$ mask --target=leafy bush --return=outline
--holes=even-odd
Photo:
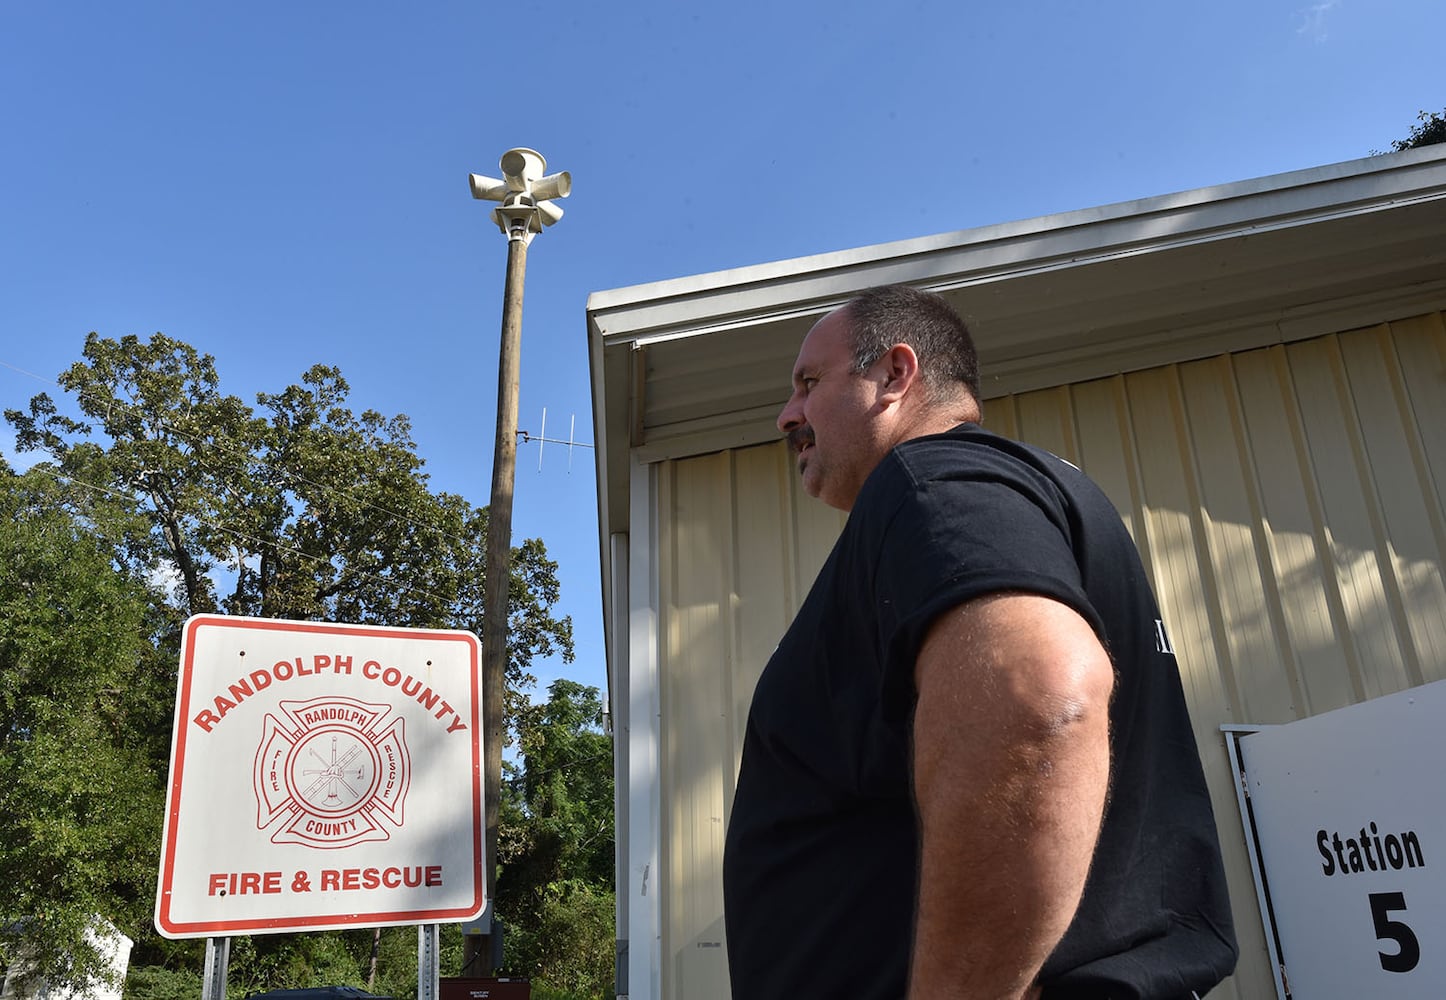
[[[612,997],[615,948],[614,893],[576,879],[566,879],[547,885],[536,926],[515,932],[506,941],[510,967],[524,969],[533,981],[533,1000],[605,1000]]]

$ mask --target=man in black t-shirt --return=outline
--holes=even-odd
[[[982,430],[976,359],[968,332],[943,299],[898,286],[871,290],[822,319],[806,337],[793,372],[793,394],[780,416],[807,493],[850,513],[847,525],[755,689],[724,855],[725,910],[733,993],[737,998],[1186,998],[1204,993],[1231,972],[1237,957],[1215,826],[1171,647],[1140,561],[1117,512],[1083,473],[1054,456]]]

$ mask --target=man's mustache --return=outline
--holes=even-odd
[[[787,440],[793,453],[797,454],[805,445],[811,445],[815,443],[815,436],[810,426],[802,425],[789,431],[787,435]]]

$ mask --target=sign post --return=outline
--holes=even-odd
[[[155,924],[164,937],[185,938],[464,921],[484,909],[480,643],[472,633],[205,616],[190,618],[184,629]]]
[[[226,992],[226,981],[229,959],[229,937],[208,937],[207,941],[202,986],[202,1000],[225,1000]]]
[[[439,926],[435,924],[426,924],[418,926],[418,989],[417,1000],[439,1000],[440,992],[440,941]]]

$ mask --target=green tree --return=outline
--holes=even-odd
[[[81,498],[86,520],[69,507],[65,486],[39,469],[20,476],[0,462],[0,775],[0,925],[0,965],[25,958],[50,982],[85,985],[106,971],[85,933],[97,918],[109,919],[132,937],[149,919],[156,864],[155,827],[163,806],[162,770],[155,765],[163,744],[154,735],[168,728],[172,692],[163,690],[174,666],[161,663],[153,634],[167,619],[143,580],[117,569],[104,535],[125,519],[92,498]]]
[[[133,642],[150,658],[145,675],[113,658],[121,679],[109,686],[145,688],[152,705],[126,705],[115,725],[131,733],[145,761],[134,769],[155,788],[165,787],[180,622],[190,614],[220,611],[239,615],[482,631],[487,513],[455,495],[431,491],[406,418],[348,407],[349,386],[336,368],[317,365],[279,392],[258,394],[255,407],[222,392],[214,359],[164,334],[116,340],[89,335],[81,358],[57,379],[74,403],[67,413],[47,393],[33,397],[27,411],[6,410],[20,449],[48,456],[36,472],[57,485],[80,536],[88,537],[111,576],[137,587],[149,581],[166,592],[140,619],[96,620],[116,642]],[[553,613],[559,594],[556,567],[539,539],[514,547],[509,602],[508,708],[524,708],[533,659],[554,654],[572,660],[572,622]],[[338,981],[363,982],[368,972],[373,934],[364,930],[347,935],[259,936],[232,942],[232,980],[255,989]],[[132,835],[145,845],[145,884],[116,886],[116,909],[138,914],[121,928],[136,941],[134,996],[163,995],[180,980],[148,968],[183,974],[200,966],[200,943],[163,941],[149,929],[162,811],[161,801],[137,796],[127,806]],[[63,706],[94,660],[79,654],[46,697]],[[36,740],[65,740],[62,712],[36,723]],[[0,915],[38,912],[39,896],[7,904]],[[86,868],[90,858],[64,843],[56,848],[66,863]],[[75,943],[73,935],[46,937],[44,946],[61,956]],[[34,793],[57,784],[64,775],[38,768]],[[409,974],[415,976],[415,938]]]
[[[1440,113],[1433,113],[1422,110],[1418,114],[1418,125],[1412,126],[1406,139],[1392,141],[1392,148],[1395,152],[1439,143],[1446,142],[1446,108]]]
[[[593,1000],[612,996],[615,958],[615,901],[613,889],[579,879],[565,878],[550,882],[544,887],[540,904],[534,919],[524,927],[517,947],[530,949],[535,955],[536,996],[552,995],[557,1000]]]
[[[221,394],[214,358],[164,334],[111,340],[91,333],[81,359],[59,376],[59,384],[75,396],[79,417],[64,416],[47,393],[32,398],[28,412],[6,410],[21,449],[48,453],[60,475],[125,507],[131,518],[118,529],[117,558],[130,572],[174,578],[174,603],[185,614],[212,612],[279,618],[482,630],[487,512],[452,494],[431,492],[405,416],[385,417],[371,409],[356,415],[346,404],[350,387],[337,369],[318,364],[282,392],[258,394],[259,414],[237,397]],[[533,659],[557,654],[572,660],[572,622],[551,612],[560,594],[555,567],[540,540],[531,539],[514,548],[509,599],[509,708],[519,710]]]
[[[506,967],[528,975],[545,987],[581,997],[608,996],[614,973],[614,813],[611,739],[602,730],[602,704],[598,690],[564,678],[551,683],[547,702],[526,708],[519,723],[520,767],[513,764],[505,787],[499,843],[498,911],[507,922]]]

